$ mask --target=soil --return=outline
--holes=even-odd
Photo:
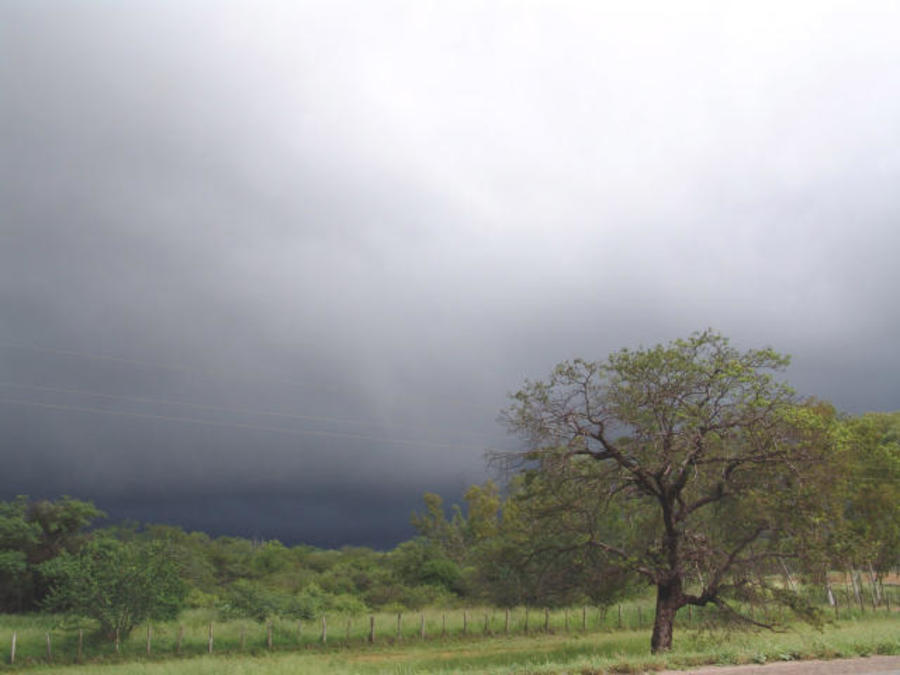
[[[781,662],[759,665],[729,666],[711,666],[685,671],[662,671],[663,675],[683,675],[687,673],[696,673],[706,675],[801,675],[886,674],[891,673],[900,675],[900,656],[877,656],[865,658],[840,659],[825,661],[820,660]]]

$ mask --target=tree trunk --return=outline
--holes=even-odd
[[[879,577],[876,573],[870,561],[868,568],[872,591],[873,607],[873,611],[876,605],[880,605],[882,600],[879,588]]]
[[[657,597],[655,618],[651,641],[651,653],[668,651],[672,648],[674,621],[677,610],[684,604],[681,579],[679,578],[662,583],[657,583]]]

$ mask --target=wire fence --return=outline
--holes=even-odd
[[[311,619],[291,620],[280,618],[262,622],[246,620],[210,620],[188,612],[181,621],[142,624],[126,635],[100,635],[91,622],[51,627],[39,624],[48,617],[31,617],[30,626],[10,630],[4,662],[12,665],[69,664],[114,659],[191,657],[206,654],[255,654],[303,650],[344,649],[441,641],[447,642],[521,636],[648,630],[653,627],[654,611],[651,603],[628,603],[609,606],[560,609],[521,607],[507,609],[487,608],[370,614],[366,615],[327,614]],[[898,605],[889,592],[881,605],[874,607],[846,602],[823,606],[837,621],[856,621],[871,616],[891,614]],[[676,615],[676,629],[707,628],[714,626],[722,617],[715,607],[685,606]],[[775,610],[746,606],[741,608],[745,614],[758,620],[784,620]],[[0,623],[12,626],[17,617],[8,614]]]

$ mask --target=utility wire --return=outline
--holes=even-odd
[[[8,342],[0,342],[0,347],[27,350],[110,362],[129,364],[201,376],[212,379],[219,379],[234,380],[248,378],[239,377],[233,373],[224,373],[177,365],[172,365],[137,359],[54,348],[50,347]],[[304,383],[278,378],[268,380],[250,377],[259,382],[286,384],[297,387],[305,386]],[[339,390],[330,388],[334,393]]]
[[[0,386],[5,386],[57,393],[74,394],[142,403],[149,403],[188,407],[206,410],[240,414],[272,416],[310,421],[318,421],[348,424],[368,424],[369,422],[359,420],[276,412],[272,411],[234,408],[215,406],[188,402],[146,397],[138,397],[127,395],[110,394],[73,388],[67,388],[25,384],[11,381],[0,381]]]
[[[0,386],[4,386],[56,393],[72,394],[124,401],[186,407],[231,414],[256,415],[301,420],[356,425],[368,425],[382,428],[386,427],[418,432],[424,429],[406,425],[386,425],[360,419],[340,418],[251,409],[233,408],[156,398],[111,394],[73,388],[54,387],[42,385],[33,385],[10,381],[0,381]],[[467,434],[470,438],[488,441],[488,437],[477,434]]]
[[[136,359],[54,348],[50,347],[5,341],[0,341],[0,347],[41,352],[88,359],[135,365],[201,376],[209,379],[251,381],[268,384],[278,383],[300,388],[310,386],[305,383],[278,378],[268,379],[253,376],[247,377],[221,371],[214,371]],[[481,408],[476,404],[470,401],[439,393],[440,397],[462,407],[473,408]],[[320,385],[316,387],[334,393],[343,393],[338,388]]]
[[[141,418],[228,428],[235,428],[303,436],[308,435],[345,438],[390,444],[415,446],[422,445],[455,449],[484,450],[483,446],[472,446],[423,440],[388,438],[345,432],[323,431],[303,429],[292,429],[233,422],[223,422],[194,418],[171,416],[125,411],[116,411],[57,404],[51,404],[24,400],[0,398],[0,404],[8,404],[87,413]]]

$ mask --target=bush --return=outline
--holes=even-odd
[[[95,619],[99,622],[101,631],[111,635],[117,632],[124,637],[138,624],[147,620],[165,620],[175,618],[184,604],[187,588],[179,576],[179,570],[169,550],[161,543],[120,542],[113,539],[104,538],[91,541],[76,555],[65,553],[43,564],[40,568],[41,575],[49,582],[50,589],[43,603],[44,608],[51,611],[63,611]]]

